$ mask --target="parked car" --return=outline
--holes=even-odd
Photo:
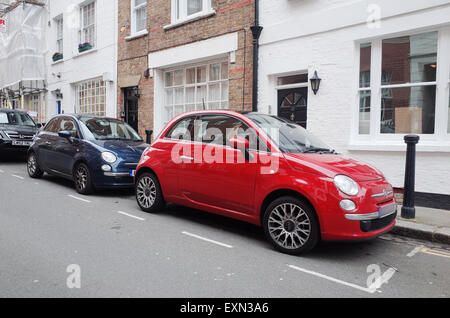
[[[15,152],[19,152],[26,153],[26,152],[31,144],[34,137],[38,130],[38,126],[26,112],[18,110],[4,109],[0,109],[0,152],[6,153]]]
[[[144,143],[141,137],[126,123],[117,119],[82,115],[59,115],[49,121],[42,131],[38,133],[28,152],[28,172],[31,178],[41,178],[44,172],[74,181],[77,192],[81,194],[91,194],[96,188],[123,187],[134,187],[133,175],[142,153],[148,145]]]
[[[374,238],[394,228],[397,210],[392,187],[380,171],[366,164],[339,154],[301,127],[278,117],[254,113],[243,114],[227,111],[200,111],[181,115],[172,120],[144,153],[137,168],[135,180],[137,203],[142,210],[148,212],[159,212],[166,202],[170,202],[241,220],[262,226],[268,240],[282,253],[299,254],[309,251],[321,240],[357,240]]]

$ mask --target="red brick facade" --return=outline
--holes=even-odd
[[[154,52],[212,38],[231,33],[238,33],[238,49],[236,53],[236,62],[229,65],[229,108],[238,111],[251,111],[252,99],[252,35],[250,29],[254,22],[254,0],[212,0],[212,6],[216,14],[169,29],[163,28],[171,23],[171,0],[155,0],[147,1],[147,25],[148,35],[130,40],[125,39],[130,35],[130,23],[131,17],[130,0],[119,0],[119,21],[118,26],[119,30],[118,57],[118,81],[119,85],[127,78],[141,76],[139,84],[139,92],[141,96],[139,100],[139,133],[144,137],[146,129],[153,129],[154,108],[154,82],[152,77],[145,78],[144,73],[148,66],[148,54]],[[118,87],[118,116],[124,109],[124,99],[122,87]]]

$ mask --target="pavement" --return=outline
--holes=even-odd
[[[24,162],[0,161],[0,297],[207,297],[235,298],[248,297],[350,297],[354,298],[401,297],[450,297],[450,277],[448,273],[450,262],[450,245],[389,234],[371,241],[355,243],[322,243],[309,254],[302,256],[284,255],[274,250],[266,241],[260,228],[238,221],[174,205],[156,214],[143,213],[137,206],[132,191],[102,191],[90,196],[81,196],[76,193],[71,182],[46,175],[38,181],[28,177]]]

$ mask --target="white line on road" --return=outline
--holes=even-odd
[[[0,169],[0,173],[4,173],[4,171]]]
[[[414,256],[422,250],[423,246],[419,246],[415,248],[408,254],[407,253],[407,257],[411,257],[410,258]]]
[[[24,180],[24,178],[20,176],[16,175],[13,174],[12,176],[19,179]]]
[[[233,246],[223,243],[213,240],[207,238],[194,234],[184,231],[183,230],[182,234],[201,240],[218,245],[223,247],[230,248],[230,249],[234,247]]]
[[[67,195],[70,197],[77,200],[87,203],[91,203],[91,201],[80,198],[72,195]]]
[[[378,290],[375,288],[370,288],[362,287],[358,285],[351,283],[346,282],[329,276],[323,274],[308,270],[292,265],[288,265],[290,268],[301,272],[319,277],[339,284],[343,285],[372,294],[376,292]]]
[[[128,213],[120,211],[118,211],[118,213],[132,218],[142,221],[145,221],[145,219],[140,217],[138,217]]]

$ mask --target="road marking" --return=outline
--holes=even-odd
[[[182,234],[208,242],[214,244],[224,247],[229,248],[233,248],[233,246],[223,243],[213,240],[207,238],[194,234],[184,231],[183,230]]]
[[[4,171],[0,169],[0,173],[4,173]]]
[[[290,268],[298,271],[328,280],[339,284],[359,290],[369,293],[374,294],[377,290],[378,289],[372,287],[372,288],[361,287],[361,286],[351,283],[346,282],[326,275],[312,271],[308,270],[292,265],[288,265]]]
[[[407,257],[411,257],[410,258],[414,256],[418,253],[423,249],[423,246],[419,246],[415,248],[408,254],[407,253]]]
[[[87,203],[91,203],[91,201],[80,198],[72,195],[67,195],[70,197],[77,200]]]
[[[118,213],[132,218],[142,221],[146,221],[145,220],[144,218],[138,217],[128,213],[120,211],[116,212]]]
[[[420,252],[431,255],[443,257],[448,258],[450,258],[450,253],[442,250],[430,249],[426,248],[422,248],[420,251]]]
[[[12,176],[19,179],[24,180],[24,178],[20,176],[16,175],[13,174]]]

